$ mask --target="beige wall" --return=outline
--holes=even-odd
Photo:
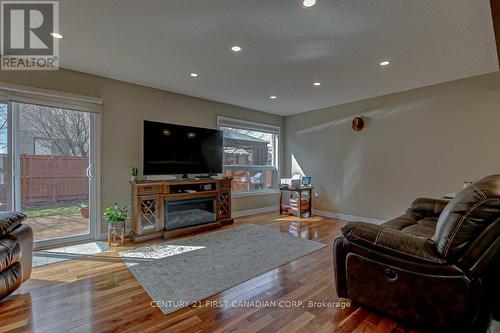
[[[332,211],[373,218],[388,218],[402,213],[413,199],[419,196],[439,197],[460,188],[464,180],[474,180],[486,175],[500,172],[500,72],[361,101],[287,117],[285,123],[285,172],[296,172],[302,169],[305,174],[312,175],[317,191],[316,209]],[[358,115],[367,115],[367,128],[359,133],[352,132],[351,118]]]
[[[52,71],[0,72],[0,81],[90,96],[100,97],[104,100],[101,123],[102,130],[101,147],[101,173],[102,207],[117,202],[121,204],[130,204],[130,165],[141,165],[140,156],[141,130],[143,119],[215,128],[217,115],[282,126],[284,121],[282,117],[230,105],[187,96],[73,71],[61,70]],[[277,195],[266,195],[262,196],[234,198],[234,210],[244,210],[264,207],[277,204]]]

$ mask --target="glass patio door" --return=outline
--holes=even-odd
[[[9,144],[9,123],[10,125],[9,116],[9,106],[7,102],[0,101],[0,211],[6,211],[11,210],[13,204],[12,201],[12,173]]]
[[[13,180],[13,208],[27,214],[27,223],[33,227],[36,247],[54,246],[72,242],[95,239],[96,234],[95,217],[95,191],[94,176],[95,140],[97,133],[95,129],[95,114],[79,111],[18,102],[9,104],[11,111],[12,149],[14,175]]]

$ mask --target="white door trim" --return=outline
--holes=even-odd
[[[101,228],[101,155],[101,114],[95,113],[91,113],[91,139],[91,146],[89,152],[89,156],[93,169],[93,180],[90,184],[92,188],[90,199],[92,203],[89,202],[91,209],[90,208],[91,234],[93,239],[97,240],[100,238]]]

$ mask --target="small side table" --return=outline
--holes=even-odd
[[[312,215],[312,199],[313,191],[314,187],[310,186],[304,186],[300,187],[291,188],[293,187],[285,188],[280,188],[280,214],[283,214],[284,209],[283,208],[283,192],[290,192],[290,198],[292,197],[294,192],[297,193],[298,199],[297,203],[298,217],[301,218],[304,213],[309,213],[309,217],[313,216]],[[307,192],[309,195],[307,209],[304,209],[302,202],[302,197],[304,192]]]
[[[117,235],[120,239],[120,245],[122,246],[124,245],[125,231],[125,221],[121,221],[117,222],[108,222],[108,246],[112,246],[111,238],[112,240],[113,238],[113,243],[116,243],[116,237]]]

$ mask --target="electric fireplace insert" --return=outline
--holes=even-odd
[[[216,222],[216,197],[207,197],[209,198],[192,199],[169,201],[165,201],[165,230],[171,230],[209,223]]]

